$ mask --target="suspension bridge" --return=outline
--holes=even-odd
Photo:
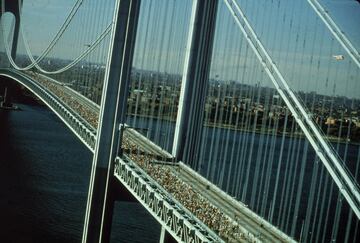
[[[343,20],[351,10],[353,14],[360,14],[360,4],[356,1],[332,1],[306,0],[301,1],[199,0],[169,1],[165,0],[117,0],[102,2],[94,0],[78,0],[71,3],[59,3],[1,0],[0,77],[22,85],[53,111],[93,154],[93,158],[83,232],[82,242],[110,242],[114,204],[118,200],[130,200],[140,203],[161,226],[160,242],[357,242],[359,238],[360,196],[358,173],[360,161],[360,35],[353,22]],[[6,93],[2,105],[11,108],[11,91]]]

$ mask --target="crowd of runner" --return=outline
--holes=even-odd
[[[127,148],[129,152],[128,155],[130,159],[134,161],[164,188],[168,192],[186,208],[205,224],[222,238],[229,242],[238,242],[242,239],[244,239],[244,235],[241,231],[238,224],[223,213],[200,194],[194,191],[194,190],[191,186],[184,182],[171,171],[170,167],[158,164],[152,162],[154,158],[151,154],[146,155],[144,151],[126,137],[123,141],[123,146]]]
[[[72,96],[72,95],[65,91],[65,86],[60,85],[54,82],[52,82],[48,80],[44,77],[30,72],[28,72],[28,74],[34,77],[38,82],[44,86],[60,99],[67,105],[76,112],[89,123],[92,127],[97,128],[98,122],[98,114],[95,113],[89,110],[89,108],[83,105],[77,101],[75,97]]]
[[[124,136],[122,147],[129,152],[128,156],[142,168],[168,192],[186,208],[205,224],[222,238],[229,242],[239,242],[244,240],[244,235],[241,231],[239,225],[236,221],[232,220],[206,199],[200,194],[194,191],[192,187],[184,182],[173,173],[169,167],[157,164],[151,163],[154,158],[151,154],[147,154],[141,148],[125,137]],[[80,115],[90,124],[96,128],[98,124],[98,115],[91,111],[85,106],[80,103],[73,97],[69,93],[64,91],[65,87],[56,83],[50,81],[43,77],[29,72],[32,77],[36,75],[35,79],[62,100],[66,104]]]

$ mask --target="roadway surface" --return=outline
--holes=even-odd
[[[254,215],[249,214],[250,209],[245,209],[246,206],[238,202],[235,203],[219,193],[218,188],[214,191],[215,186],[209,182],[206,182],[205,179],[200,176],[185,165],[181,163],[180,166],[175,167],[170,165],[171,171],[183,181],[192,187],[194,191],[200,194],[220,210],[243,228],[243,233],[247,234],[246,237],[258,242],[294,242],[292,239],[285,235],[279,230],[275,228],[263,219],[259,218],[260,217],[255,218]]]
[[[296,242],[266,221],[248,209],[242,203],[229,199],[229,196],[224,196],[223,193],[219,193],[219,189],[214,190],[216,186],[215,186],[190,168],[180,162],[179,166],[175,166],[171,163],[163,161],[158,161],[154,162],[169,167],[173,174],[175,175],[184,182],[192,187],[194,191],[200,194],[227,216],[235,223],[239,225],[242,233],[244,234],[245,238],[240,239],[236,239],[236,242]],[[147,153],[159,156],[159,157],[171,159],[171,155],[150,141],[145,137],[133,129],[129,129],[127,134],[131,141],[142,147]]]
[[[296,242],[287,236],[279,230],[244,206],[244,205],[234,200],[197,173],[182,163],[180,161],[180,166],[174,166],[167,162],[174,162],[173,157],[167,152],[152,142],[134,129],[127,126],[124,133],[125,137],[144,149],[149,154],[157,155],[158,159],[163,162],[164,166],[170,167],[172,173],[184,182],[191,186],[194,190],[200,194],[215,206],[223,213],[229,217],[232,221],[240,226],[240,230],[244,235],[245,239],[237,239],[236,242],[242,242],[249,240],[256,242]],[[98,105],[88,99],[77,92],[66,86],[58,83],[59,87],[62,87],[63,91],[80,102],[89,110],[98,114],[100,109]]]

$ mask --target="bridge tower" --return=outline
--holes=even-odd
[[[114,13],[113,26],[107,64],[104,81],[100,112],[99,123],[89,187],[87,206],[85,218],[82,242],[110,242],[110,236],[115,197],[114,188],[114,165],[116,156],[121,154],[120,146],[126,117],[126,104],[132,64],[132,60],[139,13],[140,0],[117,0]]]
[[[172,154],[179,161],[186,161],[189,165],[197,161],[200,148],[202,127],[204,116],[204,109],[207,90],[215,30],[218,0],[209,1],[205,0],[194,0],[193,2],[188,41],[186,49],[185,63],[183,72],[177,119]]]
[[[19,35],[21,18],[20,17],[20,10],[22,6],[23,0],[3,0],[5,1],[0,1],[0,22],[2,19],[2,15],[8,12],[13,14],[15,21],[13,37],[11,47],[11,57],[14,61],[16,58],[17,50]],[[6,89],[5,87],[4,99],[1,105],[1,106],[8,107],[12,107],[11,99],[11,95],[12,91],[11,87],[7,87]],[[4,3],[4,6],[2,6],[2,3]]]
[[[7,12],[8,12],[13,14],[15,19],[14,31],[11,49],[11,56],[14,61],[16,58],[17,48],[19,35],[20,27],[21,16],[20,15],[20,10],[22,6],[23,0],[5,0],[0,2],[0,21],[3,14]],[[4,6],[1,5],[4,2]]]
[[[88,199],[82,242],[109,242],[110,238],[114,202],[116,199],[113,179],[115,158],[122,153],[120,148],[125,121],[126,107],[127,98],[138,19],[140,4],[140,0],[117,0],[114,15],[114,23],[103,90],[100,113],[100,119],[90,182]],[[201,129],[204,99],[206,92],[216,18],[217,6],[218,1],[194,0],[192,8],[191,23],[188,39],[183,81],[179,109],[175,142],[174,152],[178,159],[183,159],[185,144],[192,143],[187,147],[198,146],[200,142],[198,133]],[[173,242],[171,235],[162,227],[160,242]],[[184,139],[189,136],[188,130],[192,131],[189,139]],[[188,150],[185,154],[193,154]]]

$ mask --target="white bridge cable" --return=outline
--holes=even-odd
[[[41,68],[38,64],[52,49],[65,31],[81,5],[83,0],[76,2],[80,5],[74,5],[72,10],[68,17],[64,23],[61,27],[57,34],[50,44],[42,54],[35,60],[32,54],[26,37],[23,32],[23,28],[20,22],[20,30],[23,38],[26,51],[28,56],[32,62],[31,64],[24,68],[19,67],[12,58],[10,53],[11,53],[8,42],[5,39],[5,34],[4,37],[5,47],[7,55],[12,66],[16,69],[21,71],[25,71],[30,69],[35,66],[39,71],[45,74],[58,74],[68,70],[76,65],[81,61],[99,45],[111,31],[113,24],[114,23],[110,23],[104,30],[90,45],[87,49],[70,63],[63,67],[57,70],[52,71],[48,71]],[[4,13],[4,4],[2,4],[2,13]],[[2,21],[2,28],[4,29],[4,25]]]
[[[256,37],[253,39],[255,39],[264,52],[266,56],[266,58],[272,65],[273,63],[273,68],[282,82],[285,87],[285,90],[289,92],[290,96],[290,100],[294,100],[295,102],[296,107],[300,108],[301,114],[299,114],[306,118],[306,121],[310,123],[310,125],[313,125],[312,129],[314,129],[315,134],[320,141],[324,147],[326,152],[330,153],[331,156],[333,156],[332,159],[336,161],[337,159],[340,163],[335,163],[335,166],[341,171],[342,169],[347,170],[347,167],[345,167],[341,168],[342,162],[340,158],[339,157],[335,158],[333,157],[338,156],[336,152],[335,153],[335,154],[332,153],[334,150],[330,144],[325,142],[322,138],[323,135],[321,130],[320,129],[316,129],[317,127],[312,121],[309,116],[310,113],[305,110],[304,106],[306,105],[302,104],[301,99],[297,98],[290,87],[289,87],[284,79],[278,70],[275,64],[270,57],[252,29],[250,29],[252,35]],[[351,188],[358,188],[358,187],[355,181],[355,187],[351,187]],[[245,19],[246,23],[247,22],[246,17],[243,15]],[[350,187],[351,183],[347,180],[346,182],[350,184]],[[320,132],[322,135],[318,136]],[[261,59],[262,62],[265,59]],[[236,6],[238,7],[237,3]],[[346,176],[345,179],[347,179]]]
[[[329,147],[330,147],[330,146],[329,145]],[[346,167],[345,168],[346,170]]]
[[[316,13],[324,23],[328,29],[329,29],[332,34],[345,50],[355,63],[356,64],[359,69],[360,67],[360,52],[355,48],[351,42],[346,36],[342,30],[340,29],[332,18],[324,8],[318,1],[319,0],[307,0]]]
[[[300,108],[301,114],[305,117],[307,122],[312,123],[310,111],[307,110],[306,106],[300,98],[296,96],[296,95],[288,85],[276,66],[275,62],[274,62],[265,49],[259,39],[255,33],[252,29],[245,16],[244,14],[244,21],[246,21],[248,25],[251,32],[252,32],[251,35],[253,35],[255,40],[265,55],[267,60],[271,62],[270,65],[272,65],[274,69],[269,69],[276,72],[277,73],[280,80],[284,86],[284,89],[290,94],[291,98],[295,101],[296,105]],[[315,126],[314,131],[316,134],[317,132],[321,133],[320,137],[326,136],[325,135],[322,131],[317,125],[318,124],[311,124]],[[331,150],[329,151],[335,151],[333,147],[328,141],[320,139],[321,142],[326,142],[327,144],[326,145],[322,144],[324,147],[328,146],[334,150],[329,149]],[[337,153],[336,152],[332,155],[337,156],[337,160],[341,160]],[[237,3],[235,2],[236,7],[241,11]],[[347,167],[344,167],[345,170],[347,170]],[[262,62],[265,59],[261,59]]]
[[[20,29],[25,45],[27,52],[28,55],[32,62],[32,63],[27,66],[22,68],[15,65],[16,69],[24,71],[24,70],[28,70],[32,68],[42,61],[45,56],[51,51],[63,34],[74,17],[78,11],[84,0],[77,0],[70,11],[70,12],[62,25],[54,37],[49,44],[36,60],[34,58],[30,51],[30,49],[27,40],[24,35],[22,26],[21,22],[22,16],[21,5],[20,0],[17,0],[18,2],[20,18]],[[1,0],[2,2],[2,14],[4,14],[5,10],[5,0]]]
[[[37,66],[36,61],[32,56],[29,48],[25,40],[25,45],[30,58],[36,68],[41,72],[45,74],[58,74],[68,70],[76,65],[81,61],[100,44],[104,39],[111,31],[113,24],[114,23],[110,23],[105,29],[92,43],[87,49],[70,63],[64,67],[54,71],[47,71],[43,69],[38,65]],[[4,38],[6,53],[11,64],[15,69],[22,71],[28,70],[31,68],[22,68],[17,65],[11,56],[11,52],[9,46],[9,45],[5,38],[5,35],[3,34]],[[4,30],[4,27],[3,23],[2,21],[2,26]]]
[[[110,34],[113,25],[111,22],[105,29],[92,43],[86,50],[70,63],[64,67],[60,69],[53,71],[47,71],[38,66],[37,64],[35,65],[40,72],[47,74],[58,74],[64,72],[78,64],[81,61],[99,45],[105,38],[106,37]]]
[[[182,71],[184,54],[183,47],[188,31],[188,21],[191,11],[192,1],[175,1],[159,0],[157,1],[143,1],[141,5],[137,34],[137,38],[135,46],[133,68],[130,87],[130,97],[127,112],[130,125],[146,133],[148,138],[155,142],[164,149],[169,150],[172,145],[174,128],[172,125],[176,119],[178,98],[176,94],[180,86],[181,77],[177,74]],[[172,30],[176,28],[176,32]]]
[[[98,47],[91,52],[79,62],[80,63],[66,72],[54,75],[56,79],[60,79],[64,82],[69,82],[68,78],[71,77],[71,88],[75,90],[98,104],[101,104],[101,98],[106,65],[106,60],[109,42],[109,38],[107,36]],[[61,43],[64,46],[59,46],[56,50],[61,50],[66,49],[68,53],[77,53],[79,47],[85,46],[90,47],[89,34],[93,38],[103,31],[103,30],[108,24],[112,22],[112,12],[115,1],[106,1],[106,3],[96,0],[87,2],[92,6],[84,6],[83,12],[80,12],[73,26],[78,26],[75,28],[69,29],[68,37],[77,37],[70,44],[65,42]],[[58,51],[57,54],[62,55]]]
[[[343,161],[341,161],[334,150],[324,139],[318,128],[311,119],[310,114],[306,112],[304,106],[288,85],[274,62],[267,52],[251,26],[243,12],[236,1],[232,0],[224,0],[229,10],[233,16],[237,24],[247,39],[254,52],[282,98],[287,105],[299,125],[314,148],[316,153],[322,161],[335,181],[341,192],[349,203],[351,207],[354,211],[358,218],[360,218],[360,199],[359,188],[355,180],[345,167]]]
[[[83,2],[83,0],[78,0],[74,5],[71,10],[69,14],[57,33],[53,39],[49,44],[48,46],[39,57],[35,60],[34,57],[31,52],[28,41],[24,32],[23,24],[21,23],[24,22],[20,20],[20,30],[24,43],[26,50],[28,56],[32,62],[30,65],[32,67],[25,69],[28,70],[34,66],[42,72],[45,73],[49,74],[49,72],[47,72],[41,68],[38,64],[42,61],[53,48],[55,46],[66,30],[74,17],[78,11]],[[22,19],[22,11],[20,3],[19,6],[20,19]]]

